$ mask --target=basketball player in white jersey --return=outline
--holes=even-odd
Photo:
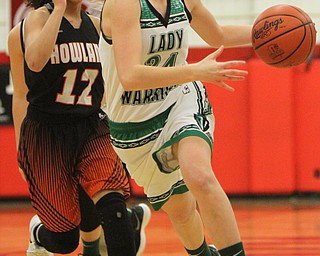
[[[225,82],[242,80],[248,72],[237,68],[246,62],[242,61],[217,62],[217,57],[222,53],[224,48],[251,44],[251,25],[220,26],[212,15],[199,0],[106,0],[102,12],[100,45],[99,46],[107,97],[105,110],[109,116],[112,143],[117,153],[126,164],[131,175],[139,185],[143,186],[149,201],[155,210],[163,209],[168,215],[188,254],[193,255],[245,256],[245,252],[231,205],[213,172],[211,165],[211,159],[215,121],[205,87],[200,81],[209,82],[229,90],[234,90]],[[188,31],[193,28],[209,45],[219,49],[197,63],[191,64],[186,63],[188,48]],[[218,250],[207,244],[204,233],[203,225]],[[197,209],[198,204],[202,219]]]

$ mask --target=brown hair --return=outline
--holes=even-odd
[[[51,0],[25,0],[26,5],[32,7],[36,9],[43,6],[47,3],[49,3],[53,1]]]

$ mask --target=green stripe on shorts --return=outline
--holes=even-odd
[[[169,114],[173,106],[173,105],[167,109],[167,110],[152,118],[148,120],[141,122],[122,122],[124,123],[114,122],[109,119],[109,122],[111,137],[112,144],[116,147],[124,149],[135,148],[144,145],[153,140],[157,139],[161,132],[167,120]]]
[[[153,197],[149,197],[147,198],[155,211],[160,210],[163,205],[169,200],[172,195],[177,194],[182,194],[188,191],[189,191],[186,185],[183,180],[181,180],[179,181],[173,185],[169,191],[161,195]]]

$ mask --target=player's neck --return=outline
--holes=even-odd
[[[80,4],[68,4],[64,14],[64,16],[70,23],[74,28],[79,28],[81,24],[82,19],[81,18],[81,11],[82,5]]]
[[[157,11],[164,17],[166,15],[167,7],[167,1],[169,0],[148,0]]]

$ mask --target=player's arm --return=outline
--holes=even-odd
[[[28,16],[25,21],[25,31],[24,35],[25,49],[25,58],[29,68],[33,71],[37,72],[41,71],[48,61],[52,53],[56,40],[58,34],[61,21],[64,14],[65,9],[65,5],[63,3],[57,4],[55,3],[54,11],[50,14],[46,7],[42,7],[31,12]]]
[[[251,33],[252,25],[226,25],[220,26],[216,20],[209,10],[202,4],[201,0],[185,0],[186,5],[192,16],[191,26],[200,37],[207,43],[211,46],[217,48],[223,45],[226,47],[231,47],[249,45],[251,44]]]
[[[140,63],[141,54],[142,48],[140,24],[140,14],[141,8],[138,0],[124,0],[120,1],[114,0],[108,0],[103,11],[103,21],[102,28],[105,34],[112,37],[117,69],[120,80],[125,90],[139,90],[144,89],[157,88],[184,83],[197,80],[215,83],[230,90],[233,90],[222,81],[227,80],[239,80],[243,79],[247,72],[242,70],[233,69],[231,68],[245,63],[242,61],[217,62],[216,59],[222,52],[223,48],[211,54],[198,63],[174,67],[159,67],[147,66]],[[121,18],[118,14],[122,13]]]
[[[14,27],[10,32],[8,38],[8,48],[10,59],[10,67],[13,85],[14,89],[13,93],[12,110],[14,124],[16,143],[18,149],[18,142],[19,144],[20,132],[21,124],[26,114],[28,103],[26,97],[28,89],[24,77],[24,63],[21,46],[19,42],[20,42],[20,23]],[[23,179],[26,180],[23,172],[19,167],[19,171]]]
[[[21,124],[26,114],[28,103],[26,97],[28,89],[24,77],[24,63],[22,51],[20,43],[20,23],[12,29],[9,34],[8,41],[8,46],[10,61],[10,66],[13,85],[14,89],[13,94],[12,111],[15,131],[16,141],[17,145],[18,145],[20,134],[20,130]]]

